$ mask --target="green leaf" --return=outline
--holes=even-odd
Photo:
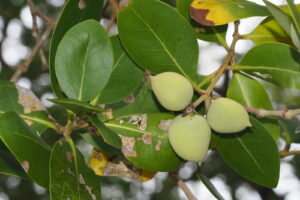
[[[0,174],[4,174],[10,176],[14,176],[28,180],[29,179],[28,177],[17,161],[7,152],[1,152],[0,155]]]
[[[26,124],[31,124],[30,127],[36,131],[40,136],[46,129],[51,128],[55,130],[57,130],[57,128],[52,121],[49,120],[48,113],[45,111],[35,111],[33,112],[24,114],[20,114],[20,118],[21,117],[29,123]]]
[[[107,83],[112,70],[113,62],[113,55],[110,41],[106,32],[102,26],[96,20],[87,20],[80,23],[71,28],[64,36],[57,49],[55,60],[55,68],[58,81],[63,90],[69,98],[85,101],[90,100],[100,93]]]
[[[252,128],[249,128],[238,134],[229,134],[225,135],[217,134],[212,134],[212,136],[216,142],[216,146],[215,147],[228,165],[235,170],[241,175],[250,180],[260,185],[271,188],[276,187],[279,177],[280,160],[276,142],[272,138],[269,134],[267,130],[262,123],[255,119],[256,118],[251,117]]]
[[[20,113],[24,112],[23,111],[23,108],[21,104],[18,103],[18,92],[16,88],[14,83],[6,81],[0,80],[0,113],[6,112],[9,111],[14,111]]]
[[[245,71],[250,74],[275,84],[285,87],[292,87],[300,89],[300,81],[299,77],[300,73],[300,53],[296,50],[288,45],[277,43],[266,43],[254,47],[246,54],[239,64],[233,67],[232,69]]]
[[[227,24],[234,21],[245,18],[256,16],[267,16],[271,14],[266,7],[244,0],[230,0],[232,1],[224,0],[194,0],[190,7],[190,11],[191,17],[201,24],[208,26],[217,26]]]
[[[247,35],[243,35],[243,38],[252,40],[255,44],[260,44],[270,42],[278,42],[285,43],[290,45],[294,45],[290,38],[286,33],[274,19],[273,17],[268,17],[254,29],[254,31]]]
[[[113,117],[129,116],[133,114],[138,114],[149,113],[158,112],[160,111],[159,107],[160,107],[152,91],[150,83],[145,82],[142,87],[141,89],[135,98],[133,103],[126,104],[122,107],[113,111]]]
[[[116,148],[120,148],[122,145],[120,137],[113,131],[108,128],[95,116],[90,116],[88,117],[92,124],[100,133],[104,141],[108,144]]]
[[[283,134],[283,136],[287,143],[291,144],[292,143],[300,143],[300,138],[299,131],[300,129],[299,120],[295,119],[289,120],[280,119],[279,122],[281,130],[281,131]]]
[[[186,20],[190,22],[197,34],[195,35],[200,39],[206,41],[212,42],[216,42],[220,44],[225,47],[227,47],[226,38],[226,32],[228,27],[227,25],[215,27],[210,27],[202,25],[199,24],[192,19],[191,20],[190,14],[190,10],[189,12],[190,4],[194,1],[192,0],[177,0],[176,3],[178,12],[183,15],[183,16]]]
[[[134,91],[140,84],[144,76],[143,72],[131,59],[127,54],[123,48],[120,41],[118,34],[110,38],[112,44],[114,55],[114,59],[115,63],[114,64],[112,73],[110,77],[109,81],[101,93],[97,102],[97,104],[111,104],[122,100],[134,92]]]
[[[64,98],[66,96],[62,92],[57,80],[55,70],[54,62],[57,49],[58,45],[66,32],[74,25],[80,22],[88,19],[92,19],[99,20],[104,2],[104,0],[90,0],[86,1],[76,0],[68,0],[65,5],[58,21],[57,21],[55,30],[54,30],[50,44],[49,61],[49,68],[50,72],[51,82],[52,89],[56,96],[60,98]],[[79,2],[84,2],[84,7],[79,7]]]
[[[48,168],[50,156],[50,147],[29,127],[16,113],[12,112],[7,112],[0,117],[0,137],[1,139],[16,158],[30,178],[35,182],[42,186],[47,188],[49,183],[49,170]]]
[[[13,111],[18,113],[32,128],[40,134],[42,134],[46,129],[51,128],[57,130],[56,126],[50,121],[48,117],[48,113],[43,109],[45,109],[41,103],[33,93],[29,90],[18,86],[18,90],[15,84],[11,82],[1,80],[0,83],[0,113],[4,113],[9,111]]]
[[[58,105],[54,105],[49,108],[48,107],[48,111],[50,114],[57,122],[63,126],[67,125],[68,121],[68,111],[63,107]]]
[[[121,155],[121,151],[120,150],[109,145],[105,142],[101,136],[95,135],[96,136],[89,134],[91,133],[83,133],[85,134],[81,134],[81,137],[90,144],[96,149],[102,152],[111,153],[109,154],[116,155]]]
[[[0,138],[0,152],[8,151],[7,147],[5,145],[1,140]],[[1,118],[1,114],[0,116]]]
[[[179,159],[173,150],[169,142],[168,137],[167,128],[170,121],[174,116],[170,114],[160,113],[150,113],[146,114],[140,115],[135,115],[130,117],[124,118],[119,118],[118,120],[114,120],[106,122],[105,125],[112,129],[121,135],[122,141],[122,151],[126,158],[138,167],[149,170],[156,171],[173,171],[177,169],[181,163]]]
[[[285,31],[291,38],[293,42],[293,43],[296,47],[300,48],[300,41],[299,34],[297,31],[297,29],[290,16],[281,9],[275,5],[266,0],[263,0],[267,7],[270,12],[276,20]]]
[[[118,22],[118,28],[121,41],[124,47],[133,60],[142,67],[149,70],[154,73],[159,73],[167,71],[174,71],[182,74],[191,81],[195,81],[198,61],[198,45],[194,31],[187,21],[172,7],[162,2],[155,0],[134,0],[129,6],[119,11]]]
[[[115,117],[128,116],[135,114],[151,113],[160,111],[160,107],[158,102],[152,91],[150,83],[145,82],[142,87],[141,89],[135,98],[133,103],[126,104],[125,106],[118,109],[113,112],[113,116]]]
[[[68,199],[77,200],[96,200],[101,199],[100,181],[98,177],[96,176],[92,170],[88,168],[82,155],[76,148],[74,144],[70,138],[67,142],[60,140],[55,144],[51,153],[50,166],[50,199],[55,200],[64,200]]]
[[[47,100],[62,106],[72,111],[80,116],[87,112],[101,112],[105,110],[99,107],[95,106],[94,106],[88,103],[74,99],[49,99]]]
[[[269,16],[271,17],[268,17],[259,24],[250,34],[244,35],[243,36],[244,39],[251,39],[254,43],[259,44],[270,42],[279,42],[288,44],[292,46],[293,46],[293,43],[290,37],[277,22],[274,18],[275,17]],[[289,11],[286,5],[280,6],[281,9],[286,12],[290,15]],[[297,9],[300,10],[300,5],[297,5]]]
[[[226,96],[246,106],[254,108],[260,108],[268,110],[273,110],[271,102],[265,90],[261,84],[256,80],[242,74],[238,73],[234,73],[229,85]],[[259,120],[268,130],[270,134],[274,139],[275,141],[279,138],[280,134],[279,126],[277,120],[273,118],[264,118]]]
[[[296,5],[294,4],[294,0],[287,0],[287,4],[290,11],[293,22],[294,26],[295,24],[297,34],[299,38],[300,28],[300,15],[298,10],[297,9]]]
[[[226,200],[223,197],[215,187],[212,183],[204,174],[200,173],[198,173],[197,177],[201,180],[206,187],[217,200]]]

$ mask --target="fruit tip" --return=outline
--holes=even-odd
[[[201,167],[202,161],[202,160],[198,162],[197,163],[200,168]]]
[[[248,121],[246,126],[248,127],[252,127],[252,125],[250,121]]]

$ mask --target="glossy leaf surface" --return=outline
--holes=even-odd
[[[95,116],[90,116],[88,117],[91,122],[96,129],[98,130],[101,135],[101,136],[105,142],[116,148],[120,148],[121,146],[121,140],[119,136],[112,130],[107,127]]]
[[[84,102],[74,99],[49,99],[49,101],[50,101],[57,104],[62,106],[74,112],[79,115],[82,115],[83,113],[90,112],[100,112],[105,110],[99,107],[95,106],[94,106],[88,103]]]
[[[266,43],[257,46],[253,48],[246,54],[238,65],[233,67],[233,69],[241,70],[251,74],[269,82],[285,87],[292,87],[300,89],[300,81],[299,77],[300,73],[300,53],[295,49],[287,45],[278,43]]]
[[[268,110],[273,110],[271,102],[265,90],[261,84],[256,80],[242,74],[238,73],[234,73],[229,85],[226,96],[238,102],[243,105],[254,108],[260,108]],[[263,123],[263,124],[268,130],[270,134],[275,140],[275,141],[279,138],[280,134],[279,127],[277,120],[273,118],[262,118],[258,120]]]
[[[187,21],[174,9],[165,3],[155,0],[148,0],[142,1],[138,0],[134,0],[131,4],[119,12],[118,21],[118,28],[121,41],[124,47],[133,60],[142,67],[149,70],[154,73],[159,73],[167,71],[171,71],[181,73],[189,79],[195,82],[198,57],[198,47],[194,31]],[[176,31],[172,30],[176,27]]]
[[[260,185],[271,188],[276,187],[279,177],[280,160],[276,142],[275,142],[261,122],[252,117],[251,118],[252,127],[247,129],[242,132],[238,134],[222,135],[218,134],[212,134],[212,136],[216,142],[215,147],[218,151],[227,164],[241,175],[250,180]]]
[[[92,99],[99,93],[100,93],[107,83],[113,67],[113,55],[110,41],[106,32],[102,26],[96,20],[87,20],[80,23],[71,28],[64,36],[57,49],[55,60],[55,68],[58,81],[63,90],[69,98],[85,101]]]
[[[73,26],[82,21],[89,19],[93,19],[98,20],[100,17],[104,1],[102,0],[94,0],[84,1],[84,3],[79,4],[82,0],[68,0],[65,5],[57,23],[51,39],[50,45],[49,60],[49,66],[51,81],[51,85],[54,93],[60,98],[64,98],[66,96],[62,92],[57,80],[54,63],[57,49],[58,45],[62,39],[65,33]]]
[[[47,188],[49,183],[49,168],[48,168],[50,156],[50,147],[29,127],[16,113],[12,112],[7,112],[0,117],[0,137],[1,139],[16,158],[30,178],[35,182],[44,187]]]
[[[109,104],[117,102],[122,100],[132,94],[134,91],[140,84],[144,76],[143,70],[136,65],[128,55],[123,48],[118,35],[110,37],[112,45],[114,57],[114,64],[112,73],[109,80],[107,84],[101,93],[97,102],[97,104]]]

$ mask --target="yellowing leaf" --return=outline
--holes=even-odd
[[[123,157],[117,157],[112,155],[108,153],[101,152],[95,149],[93,149],[91,153],[91,157],[89,162],[90,168],[94,171],[96,175],[103,176],[119,176],[126,177],[128,178],[145,182],[153,178],[157,172],[138,168],[130,163]]]
[[[145,170],[143,169],[140,176],[140,181],[145,182],[150,180],[154,177],[157,172],[148,170]]]
[[[90,166],[96,174],[102,176],[104,174],[104,170],[107,164],[108,159],[112,157],[113,156],[107,153],[101,152],[100,152],[95,149],[93,149],[92,152],[92,156],[90,160]]]
[[[266,7],[250,2],[242,0],[230,0],[232,1],[224,0],[194,0],[190,7],[190,13],[191,17],[197,21],[197,22],[207,26],[216,26],[226,24],[244,18],[255,16],[266,16],[270,15],[270,14]]]

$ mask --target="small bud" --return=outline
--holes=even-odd
[[[182,110],[186,107],[188,106],[192,99],[193,95],[193,88],[190,82],[183,76],[177,73],[173,72],[165,72],[159,74],[155,76],[151,76],[151,84],[155,95],[162,106],[169,110],[173,111],[177,111]]]
[[[199,115],[191,114],[183,117],[180,115],[174,118],[169,128],[168,133],[170,143],[175,152],[182,158],[186,160],[196,162],[200,162],[203,160],[207,153],[209,145],[211,133],[210,127],[208,125],[206,119]]]
[[[247,127],[251,127],[251,124],[249,120],[249,116],[247,112],[244,107],[240,104],[230,99],[226,98],[218,98],[218,99],[211,103],[207,113],[207,120],[210,127],[215,131],[221,133],[232,133],[239,132],[243,130]]]

